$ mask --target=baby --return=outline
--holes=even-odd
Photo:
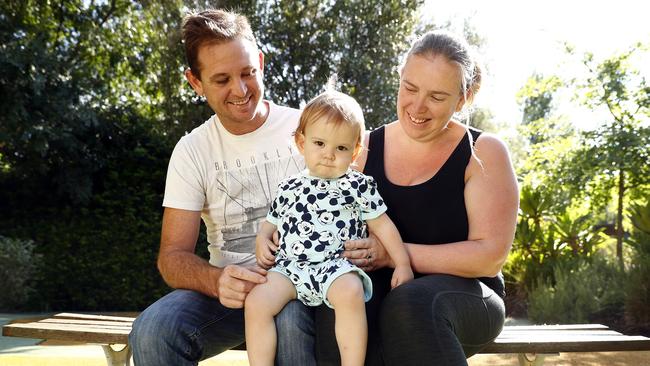
[[[307,165],[306,170],[279,183],[279,190],[265,221],[261,226],[256,239],[256,254],[259,265],[269,269],[266,282],[253,288],[246,298],[245,307],[246,343],[250,365],[273,365],[277,339],[274,318],[290,300],[297,299],[309,306],[317,306],[323,303],[335,310],[335,332],[340,351],[342,365],[364,365],[367,340],[367,327],[364,303],[372,296],[372,285],[369,276],[341,255],[345,241],[367,237],[367,226],[380,240],[395,264],[392,288],[414,278],[408,255],[396,227],[385,213],[386,207],[377,190],[375,180],[349,168],[361,150],[365,126],[361,108],[352,97],[336,91],[326,91],[309,102],[302,113],[295,135],[295,142]],[[274,244],[273,233],[278,230],[279,245]]]

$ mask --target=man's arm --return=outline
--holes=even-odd
[[[164,280],[170,287],[188,289],[200,292],[210,297],[219,298],[224,307],[241,308],[247,294],[255,285],[266,281],[264,270],[256,268],[246,268],[234,265],[230,265],[223,268],[214,267],[194,253],[200,226],[200,212],[170,208],[165,208],[162,227],[160,250],[158,260],[158,268]]]

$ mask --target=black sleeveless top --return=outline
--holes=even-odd
[[[426,182],[412,186],[399,186],[392,183],[387,179],[384,168],[384,147],[385,131],[384,126],[370,133],[368,152],[364,173],[371,176],[376,180],[379,192],[388,207],[387,213],[398,229],[404,242],[417,244],[446,243],[468,240],[468,221],[464,197],[465,173],[471,154],[468,134],[465,134],[448,159],[434,176]],[[484,277],[478,279],[495,291],[500,297],[505,297],[504,277],[500,274],[492,278]],[[482,131],[470,129],[475,142]]]

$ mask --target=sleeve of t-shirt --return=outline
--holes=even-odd
[[[371,176],[364,176],[359,187],[359,195],[358,202],[361,209],[361,220],[370,220],[378,217],[386,211],[387,207],[384,202],[378,191],[376,182]]]
[[[202,210],[206,199],[205,180],[202,173],[198,155],[191,150],[187,140],[183,137],[177,144],[170,159],[167,174],[163,206],[167,207],[194,211],[198,211]]]

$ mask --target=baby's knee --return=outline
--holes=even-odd
[[[244,303],[245,303],[245,310],[254,309],[256,312],[263,311],[264,307],[264,303],[266,298],[265,293],[262,288],[258,285],[251,290],[246,296]]]
[[[350,304],[364,304],[364,291],[362,282],[358,275],[353,273],[349,273],[341,276],[334,280],[328,291],[327,297],[330,303],[335,306],[337,303]]]

